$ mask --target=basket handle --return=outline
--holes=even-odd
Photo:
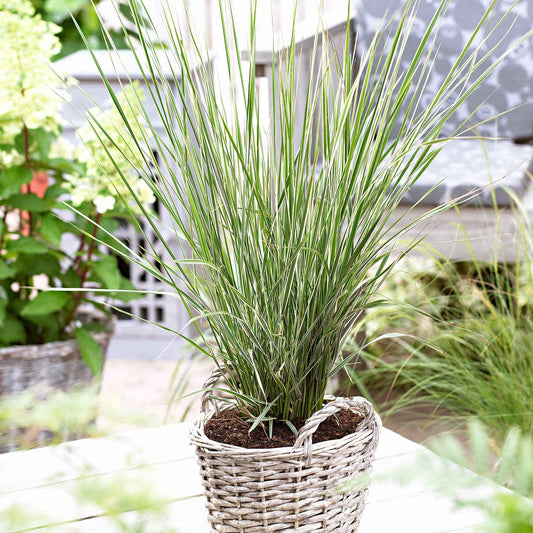
[[[204,383],[202,387],[204,391],[201,398],[201,413],[204,414],[208,413],[209,404],[214,403],[211,398],[212,390],[214,386],[218,381],[221,378],[227,373],[226,369],[222,370],[221,368],[214,368],[211,373]]]
[[[337,397],[323,406],[320,410],[314,413],[305,423],[298,432],[293,449],[303,448],[305,462],[309,465],[312,457],[312,438],[319,425],[330,416],[342,410],[347,409],[353,410],[363,415],[363,420],[359,423],[369,427],[373,434],[373,440],[377,441],[381,427],[381,421],[379,417],[375,412],[372,404],[362,397]]]

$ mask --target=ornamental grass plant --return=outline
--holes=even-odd
[[[479,44],[494,36],[493,4],[477,24],[467,46],[440,87],[422,106],[419,101],[439,50],[433,45],[448,2],[440,1],[406,72],[398,67],[411,31],[418,2],[410,1],[400,17],[397,31],[382,27],[367,50],[358,50],[358,62],[349,45],[349,29],[344,49],[336,55],[325,31],[318,29],[309,68],[304,75],[298,61],[294,26],[288,48],[283,53],[273,52],[273,61],[279,68],[268,90],[275,110],[270,131],[261,120],[255,73],[255,10],[252,5],[246,45],[239,38],[233,12],[220,2],[220,20],[225,49],[217,64],[215,77],[206,44],[193,34],[193,49],[185,48],[183,36],[191,28],[181,26],[170,3],[163,5],[164,33],[170,37],[164,50],[159,49],[158,23],[148,31],[144,22],[150,15],[139,1],[132,5],[140,43],[130,43],[145,80],[155,80],[149,87],[164,133],[149,121],[146,109],[138,118],[147,122],[151,135],[134,136],[145,161],[135,168],[171,216],[179,247],[173,247],[163,239],[167,260],[152,246],[145,260],[134,249],[123,255],[166,283],[186,304],[194,322],[205,321],[214,340],[192,341],[227,374],[227,386],[217,387],[229,393],[253,423],[306,419],[322,407],[328,379],[348,361],[339,359],[342,346],[381,283],[391,274],[394,265],[415,243],[398,250],[394,247],[408,225],[394,213],[399,201],[423,173],[449,139],[440,136],[443,125],[454,112],[486,79],[505,55],[479,54]],[[127,109],[143,104],[136,99],[125,105],[119,101],[100,67],[105,84],[131,133],[139,127]],[[106,126],[95,116],[91,124],[104,145],[116,146]],[[178,90],[174,96],[163,74],[162,54],[173,71]],[[221,97],[220,82],[225,75],[231,84],[230,96]],[[158,219],[145,212],[152,229],[161,238]],[[401,109],[411,110],[398,125]],[[235,51],[247,50],[249,62]],[[300,120],[303,126],[297,135],[295,125]],[[297,110],[302,103],[305,111],[300,117]],[[154,147],[160,157],[151,157]],[[435,208],[433,215],[447,206]],[[270,132],[277,132],[275,143]]]

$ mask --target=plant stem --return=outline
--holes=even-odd
[[[24,146],[24,151],[25,161],[26,165],[30,166],[30,156],[29,137],[29,133],[28,129],[25,124],[23,128]],[[33,231],[32,224],[32,216],[31,212],[28,212],[28,235],[31,236]],[[27,194],[31,193],[31,181],[27,188]],[[23,221],[23,217],[21,212],[20,224],[22,229]]]
[[[0,252],[2,251],[5,237],[7,231],[6,224],[7,216],[9,211],[6,205],[2,217],[2,230],[0,234]]]
[[[86,236],[83,232],[80,237],[80,243],[78,248],[77,253],[72,265],[73,270],[76,272],[78,271],[80,265],[82,253],[85,247],[86,243]]]
[[[85,265],[80,275],[80,289],[83,288],[89,273],[89,264],[95,249],[97,230],[98,232],[98,226],[102,215],[98,212],[93,223],[93,228]],[[81,302],[84,292],[79,290],[74,297],[74,303],[66,318],[63,328],[63,332],[75,316],[75,313]],[[80,245],[80,251],[85,242],[85,238]]]

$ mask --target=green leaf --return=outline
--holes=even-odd
[[[9,205],[10,207],[30,212],[45,212],[50,209],[49,205],[42,199],[32,193],[21,193],[13,195],[0,203]]]
[[[105,256],[97,262],[92,264],[94,272],[101,282],[104,288],[113,289],[121,288],[121,275],[117,263],[116,257],[112,256]]]
[[[68,19],[72,16],[78,14],[83,7],[89,5],[91,8],[91,0],[45,0],[44,5],[44,10],[52,19],[57,24],[61,24],[64,20]]]
[[[33,159],[38,159],[44,162],[48,157],[52,141],[57,136],[52,133],[41,128],[27,130],[29,143],[30,152],[37,151],[37,158],[33,157],[34,153],[31,153]],[[21,132],[15,139],[15,147],[19,153],[25,153],[26,148],[25,143],[24,132]]]
[[[42,330],[42,335],[43,343],[52,342],[58,341],[60,339],[62,323],[58,314],[53,314],[46,316],[33,316],[29,318],[32,322],[39,325]]]
[[[52,213],[47,213],[41,218],[40,232],[45,239],[56,245],[60,245],[61,241],[65,228],[64,222]]]
[[[60,337],[62,322],[58,313],[52,313],[54,314],[38,315],[34,315],[23,317],[25,321],[30,322],[38,328],[29,329],[27,323],[26,325],[28,336],[32,336],[32,329],[33,331],[33,335],[38,335],[38,340],[31,341],[41,343],[59,341]]]
[[[24,317],[38,316],[53,313],[63,308],[70,298],[71,297],[68,293],[64,292],[48,291],[50,292],[41,292],[32,300],[28,304],[27,303],[19,314]]]
[[[40,274],[44,274],[50,278],[58,276],[61,274],[61,267],[57,256],[51,253],[47,253],[45,254],[40,254],[38,260],[35,260],[30,254],[21,254],[17,260],[17,273],[26,277]]]
[[[84,164],[71,161],[66,159],[59,158],[49,159],[47,166],[49,169],[58,171],[63,173],[70,174],[85,174],[86,168]]]
[[[11,266],[7,264],[2,260],[0,258],[0,280],[6,279],[11,277],[16,273],[15,269]]]
[[[121,15],[129,22],[134,24],[136,23],[134,13],[131,6],[128,4],[123,3],[119,3],[118,8]],[[138,16],[140,26],[147,29],[151,29],[152,26],[149,20],[140,13],[139,4],[138,2],[138,6],[135,8],[137,12],[137,18]],[[134,36],[136,33],[134,30]]]
[[[93,375],[97,376],[102,373],[104,360],[104,355],[99,345],[89,332],[83,328],[79,328],[75,330],[75,335],[77,339],[81,357],[85,362],[93,374]]]
[[[64,288],[76,288],[80,286],[81,279],[79,275],[72,269],[74,268],[69,268],[66,272],[62,273],[59,277],[62,283]]]
[[[35,143],[37,147],[37,152],[41,160],[46,160],[50,152],[51,143],[55,136],[42,128],[38,128],[33,130],[29,130],[30,144],[32,148]]]
[[[23,323],[11,315],[7,315],[2,326],[0,326],[0,344],[7,346],[18,344],[25,344],[27,337]]]
[[[30,254],[45,254],[48,250],[47,246],[43,243],[34,239],[34,238],[27,236],[23,236],[18,239],[9,241],[6,245],[6,250],[8,253],[19,252]]]
[[[57,200],[58,197],[67,192],[61,183],[55,183],[53,184],[48,186],[45,192],[44,196],[44,200]]]
[[[30,169],[22,166],[15,166],[0,172],[0,198],[4,199],[10,197],[11,195],[19,193],[22,185],[29,184],[32,179],[32,173]]]
[[[0,287],[0,326],[2,326],[6,317],[7,307],[9,302],[8,301],[8,296],[5,289],[1,286]]]
[[[101,220],[99,225],[108,232],[110,233],[114,233],[118,230],[119,226],[119,221],[114,217],[103,217]]]

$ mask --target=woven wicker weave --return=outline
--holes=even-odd
[[[15,346],[0,349],[0,397],[18,394],[30,388],[37,389],[42,396],[53,390],[69,391],[76,387],[86,385],[92,381],[93,375],[81,357],[76,339],[37,345]],[[114,322],[106,318],[105,322],[108,327],[105,331],[94,333],[93,336],[105,354],[114,329]],[[99,321],[103,321],[103,317],[98,317]],[[90,320],[95,320],[93,315]]]
[[[216,413],[211,409],[191,430],[191,440],[196,449],[207,502],[208,517],[213,531],[226,533],[315,532],[353,533],[357,531],[367,495],[367,488],[348,491],[336,491],[342,483],[359,476],[362,482],[370,471],[381,428],[381,421],[369,402],[362,398],[335,398],[312,416],[300,430],[293,448],[247,449],[210,440],[204,433],[204,422]],[[312,435],[322,421],[342,409],[351,409],[364,415],[356,432],[341,439],[312,444]]]

